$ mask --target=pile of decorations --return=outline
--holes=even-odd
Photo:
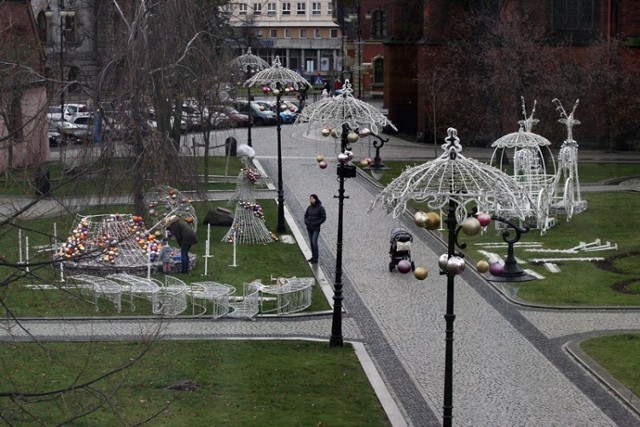
[[[258,182],[261,177],[260,173],[254,168],[248,166],[244,168],[242,168],[242,172],[247,179],[251,182],[254,183]]]
[[[164,185],[159,185],[149,190],[145,195],[145,203],[147,207],[147,211],[149,220],[158,222],[170,215],[177,215],[183,218],[189,223],[193,225],[194,229],[197,229],[197,218],[195,210],[191,203],[191,200],[178,190],[170,186]],[[157,225],[151,225],[150,229],[155,229]]]

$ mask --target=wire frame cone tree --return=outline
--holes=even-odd
[[[387,126],[397,130],[393,124],[375,107],[354,97],[350,81],[346,80],[340,95],[320,100],[306,107],[297,117],[296,124],[308,123],[308,129],[319,128],[328,129],[335,133],[336,137],[340,137],[346,126],[350,130],[359,129],[361,134],[366,132],[365,128],[377,135]]]
[[[455,315],[454,310],[454,290],[455,276],[463,272],[465,268],[464,254],[460,252],[466,245],[458,242],[459,230],[471,235],[478,233],[487,217],[489,213],[506,207],[520,219],[524,220],[526,213],[523,206],[532,204],[527,202],[528,196],[513,178],[496,168],[465,157],[461,154],[462,148],[455,128],[449,128],[441,156],[420,166],[409,168],[387,186],[374,200],[369,210],[378,204],[384,207],[397,218],[405,212],[409,201],[424,203],[431,209],[443,210],[447,212],[446,222],[448,230],[447,243],[447,252],[439,258],[440,273],[447,275],[446,307],[444,396],[443,409],[443,426],[451,426],[453,417],[453,340]],[[433,230],[440,225],[440,216],[434,213],[426,214],[421,212],[423,219],[417,213],[414,218],[417,224]],[[515,225],[508,219],[493,216],[489,218],[505,222],[516,231],[517,239],[524,230]],[[517,269],[511,246],[509,256],[505,265]],[[423,279],[427,277],[426,270],[420,277],[416,268],[416,278]],[[514,274],[521,275],[522,271],[513,271]],[[482,210],[482,217],[477,213]]]

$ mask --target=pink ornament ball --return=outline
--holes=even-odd
[[[479,221],[481,226],[484,227],[488,226],[491,222],[491,216],[487,213],[481,213],[483,212],[476,214],[476,219]]]
[[[490,264],[489,271],[493,276],[500,276],[504,270],[504,266],[500,263],[499,262],[495,262]]]
[[[321,169],[325,169],[327,166],[328,165],[326,161],[325,162],[324,160],[319,162],[319,166]]]
[[[404,260],[400,260],[397,264],[397,269],[399,272],[404,274],[409,273],[412,269],[411,262],[403,259]]]

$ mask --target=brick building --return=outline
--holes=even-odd
[[[46,88],[44,77],[44,54],[38,36],[33,15],[28,0],[5,0],[0,2],[0,55],[5,63],[20,64],[16,67],[4,67],[0,74],[0,171],[42,164],[49,159],[49,147],[47,134],[46,109],[47,105]]]

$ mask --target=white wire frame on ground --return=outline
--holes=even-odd
[[[261,283],[258,281],[247,283],[243,283],[243,296],[236,301],[229,303],[230,311],[227,316],[233,318],[242,318],[252,320],[259,312],[260,287]]]
[[[195,282],[191,283],[190,295],[192,302],[192,315],[195,317],[205,315],[208,309],[208,302],[210,301],[212,305],[211,318],[219,318],[227,315],[229,311],[229,296],[236,292],[235,286],[209,281],[205,282]],[[196,307],[200,307],[200,312],[196,314]]]
[[[124,273],[111,274],[105,277],[121,284],[123,291],[129,293],[130,297],[130,302],[132,306],[132,311],[135,311],[134,297],[141,297],[151,302],[152,310],[153,313],[157,313],[160,305],[158,291],[159,293],[159,287],[157,283],[149,279],[144,278]]]
[[[550,148],[551,142],[545,138],[532,132],[533,125],[539,122],[533,118],[535,111],[536,101],[532,110],[531,115],[527,116],[524,98],[522,98],[522,105],[524,120],[517,122],[520,126],[518,132],[508,134],[498,139],[491,144],[494,150],[489,164],[503,171],[508,169],[507,161],[509,151],[511,151],[513,162],[513,168],[512,177],[529,196],[529,200],[523,200],[519,210],[525,212],[525,222],[527,226],[532,226],[530,219],[535,220],[535,227],[543,234],[555,223],[555,219],[550,216],[551,206],[553,202],[555,193],[557,174],[553,155]],[[496,215],[508,218],[514,217],[516,213],[504,208],[497,211]]]
[[[68,279],[74,282],[77,282],[82,289],[88,289],[91,293],[93,297],[92,303],[95,305],[95,310],[99,312],[99,298],[102,297],[108,299],[113,303],[117,313],[121,313],[121,303],[122,287],[117,283],[109,279],[95,276],[81,274],[70,276]]]
[[[304,310],[310,306],[312,302],[312,288],[315,283],[315,279],[310,277],[300,278],[292,277],[294,278],[278,278],[275,285],[261,285],[260,290],[262,295],[260,299],[260,312],[265,314],[270,313],[281,315],[299,312]]]
[[[162,316],[174,317],[185,311],[187,307],[187,290],[188,288],[184,281],[172,276],[166,275],[164,277],[164,282],[154,278],[146,279],[158,284],[158,306],[154,313],[164,315]]]

